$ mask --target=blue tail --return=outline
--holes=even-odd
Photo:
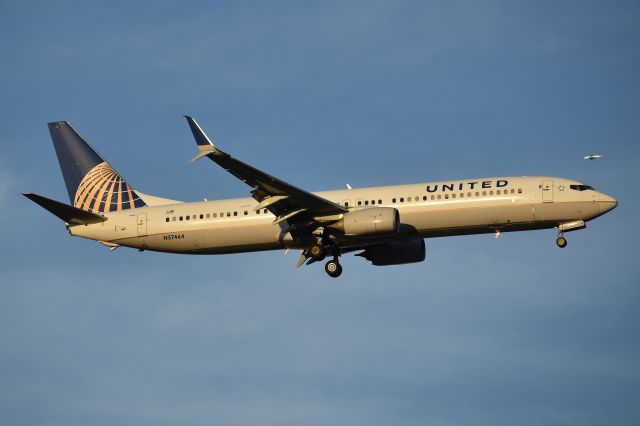
[[[67,189],[71,203],[74,207],[91,212],[99,212],[104,213],[147,206],[146,204],[133,189],[124,180],[83,138],[67,121],[48,123],[49,129]]]

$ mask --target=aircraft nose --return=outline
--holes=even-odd
[[[598,203],[601,213],[605,213],[612,210],[618,206],[618,202],[615,198],[605,194],[599,192],[599,196],[597,198]]]

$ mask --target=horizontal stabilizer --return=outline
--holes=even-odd
[[[77,208],[39,195],[32,193],[23,193],[23,195],[47,210],[70,225],[85,225],[103,222],[107,220],[106,217]]]

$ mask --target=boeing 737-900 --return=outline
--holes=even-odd
[[[324,269],[331,277],[339,277],[342,271],[338,256],[352,252],[379,266],[422,262],[425,258],[425,238],[448,236],[558,228],[556,243],[561,248],[568,245],[563,233],[585,228],[587,222],[615,208],[618,204],[614,198],[576,180],[554,177],[498,177],[338,190],[313,193],[301,189],[234,158],[217,147],[193,118],[186,116],[200,153],[192,161],[207,157],[249,186],[251,197],[211,201],[183,202],[144,194],[132,188],[86,141],[67,121],[49,123],[49,129],[67,189],[71,205],[30,193],[23,194],[64,221],[70,234],[98,241],[113,250],[120,246],[171,253],[200,254],[222,254],[281,249],[298,249],[302,251],[298,266],[328,259]]]

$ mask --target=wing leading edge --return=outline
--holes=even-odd
[[[191,161],[195,161],[205,156],[248,185],[253,188],[251,192],[252,196],[259,203],[254,210],[266,208],[276,216],[276,223],[286,221],[290,223],[319,216],[337,215],[348,211],[345,207],[294,186],[232,157],[215,146],[193,117],[185,116],[195,139],[200,153]]]

